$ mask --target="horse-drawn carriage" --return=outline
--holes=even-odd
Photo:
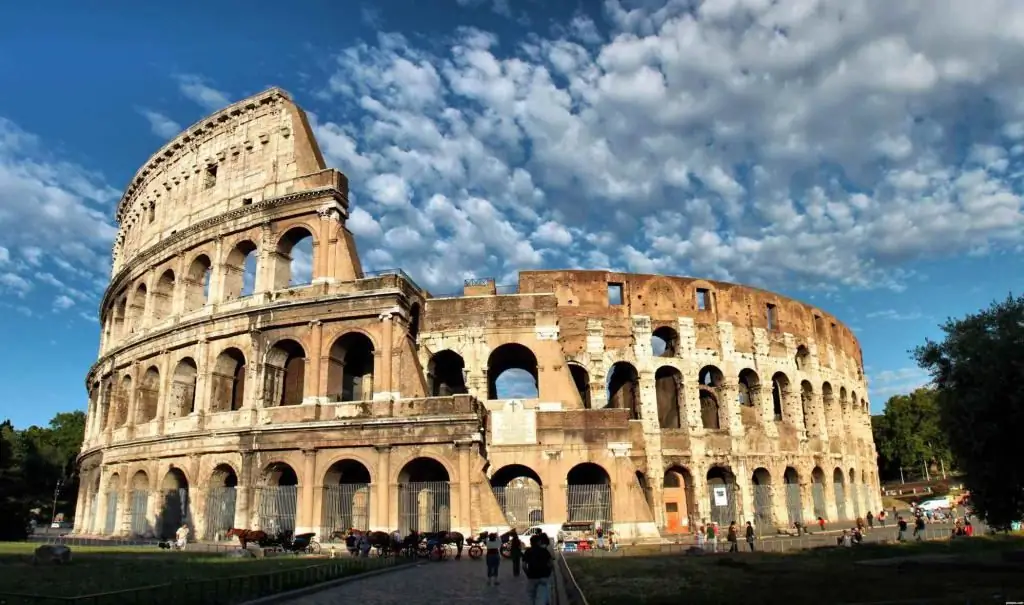
[[[348,551],[353,556],[360,556],[361,544],[365,545],[366,556],[403,556],[409,558],[427,558],[437,561],[446,559],[452,556],[459,560],[466,540],[460,532],[412,532],[400,540],[396,540],[392,534],[380,531],[364,531],[352,528],[346,531],[337,530],[331,533],[331,540],[344,540]]]
[[[249,530],[238,528],[232,528],[227,532],[226,537],[237,537],[242,549],[246,549],[249,543],[257,543],[260,548],[278,550],[295,554],[320,554],[321,546],[315,538],[316,533],[304,533],[296,535],[290,530],[284,530],[271,535],[261,530]]]

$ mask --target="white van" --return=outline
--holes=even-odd
[[[925,511],[935,511],[943,509],[950,508],[949,498],[937,498],[923,501],[918,504],[918,509]]]
[[[562,528],[562,524],[538,524],[530,527],[520,534],[522,540],[528,544],[531,536],[543,533],[547,534],[552,543],[556,542],[560,539],[560,535]]]

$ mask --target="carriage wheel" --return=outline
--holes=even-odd
[[[310,542],[309,546],[306,548],[306,552],[309,554],[317,555],[321,553],[321,546],[319,542],[314,540]]]
[[[473,544],[475,545],[470,546],[468,554],[473,559],[479,559],[483,554],[483,549],[479,545]]]

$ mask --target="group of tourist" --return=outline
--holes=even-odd
[[[530,536],[529,547],[524,549],[517,532],[514,528],[508,535],[513,578],[519,578],[523,572],[527,580],[529,604],[545,605],[549,602],[550,590],[550,580],[553,570],[553,559],[550,539],[545,532]],[[487,578],[487,583],[490,587],[499,585],[498,574],[501,561],[502,540],[498,534],[491,532],[484,541]]]
[[[721,531],[717,522],[707,523],[703,518],[696,532],[697,547],[712,552],[718,552],[718,544]],[[734,520],[727,529],[725,540],[729,545],[728,552],[739,552],[739,528]],[[751,552],[755,551],[755,533],[752,523],[747,521],[744,531],[744,538]]]

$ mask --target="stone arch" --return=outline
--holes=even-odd
[[[859,399],[856,391],[851,390],[850,394],[850,398],[851,410],[855,411],[859,411]]]
[[[167,269],[161,275],[157,281],[151,294],[152,310],[152,316],[154,323],[158,323],[172,316],[173,312],[174,291],[176,284],[176,278],[173,270]]]
[[[235,244],[225,258],[223,266],[223,282],[224,300],[231,300],[251,295],[254,291],[255,285],[255,276],[257,275],[259,254],[257,245],[249,239],[243,239]]]
[[[265,371],[265,394],[268,398],[264,405],[271,406],[288,406],[301,404],[304,398],[306,355],[304,348],[297,340],[287,338],[278,341],[270,348],[266,356]]]
[[[755,371],[749,368],[745,368],[739,372],[737,384],[739,408],[740,408],[741,422],[744,427],[753,427],[758,423],[759,411],[760,385],[760,381],[759,377]]]
[[[344,334],[337,338],[330,348],[327,377],[327,397],[333,401],[367,401],[373,399],[375,349],[372,341],[365,333],[353,331]]]
[[[655,357],[676,357],[679,353],[679,344],[680,340],[678,331],[670,326],[664,325],[656,328],[652,333],[651,340],[652,351]]]
[[[171,378],[170,403],[168,407],[168,413],[171,418],[183,417],[195,412],[196,396],[196,389],[198,374],[197,363],[190,357],[185,357],[180,359],[176,365]]]
[[[737,520],[739,493],[735,475],[729,467],[721,465],[715,465],[709,469],[706,476],[710,501],[711,521],[722,527],[726,527],[731,523]]]
[[[129,412],[133,382],[131,376],[126,373],[122,377],[118,385],[115,397],[115,404],[112,411],[114,415],[112,426],[118,428],[127,424],[129,417]]]
[[[333,532],[354,529],[368,530],[370,521],[372,477],[369,468],[360,461],[350,458],[342,458],[332,463],[327,469],[323,478],[322,520],[320,531],[320,536],[330,536]]]
[[[299,481],[298,475],[292,466],[282,461],[274,461],[264,467],[257,490],[257,523],[262,530],[271,534],[282,532],[294,532],[297,508]]]
[[[816,466],[812,469],[811,476],[811,487],[813,507],[813,513],[816,519],[828,519],[825,491],[825,474],[820,466]]]
[[[315,265],[315,257],[318,253],[314,230],[304,225],[295,225],[285,231],[277,242],[273,256],[273,282],[275,291],[311,283],[314,276],[312,270]],[[308,245],[312,246],[310,250],[306,250]]]
[[[605,524],[610,522],[613,518],[612,513],[611,478],[607,471],[600,465],[590,462],[585,462],[576,465],[570,469],[566,476],[567,486],[567,521],[572,522],[590,521]]]
[[[705,429],[718,430],[722,428],[720,399],[722,386],[724,385],[724,377],[720,369],[713,365],[709,365],[702,368],[698,374],[698,387],[702,424]]]
[[[839,400],[840,408],[845,411],[848,406],[847,391],[844,385],[843,387],[840,388],[839,395]]]
[[[204,537],[209,540],[221,540],[234,525],[236,510],[238,479],[238,475],[235,469],[231,464],[223,462],[217,464],[212,470],[206,492],[206,502],[204,514]]]
[[[156,524],[161,538],[166,539],[172,539],[180,527],[187,524],[192,529],[189,493],[189,481],[185,473],[182,469],[172,466],[164,476],[160,484],[161,500]]]
[[[432,355],[427,365],[429,395],[437,397],[468,393],[468,389],[465,383],[466,373],[465,362],[462,356],[448,348]]]
[[[103,530],[103,535],[112,535],[118,532],[119,527],[122,480],[120,474],[115,472],[106,480],[105,505],[105,514]]]
[[[842,521],[848,519],[846,504],[846,499],[845,478],[842,469],[836,467],[833,472],[833,484],[834,496],[837,513],[837,520]]]
[[[761,532],[775,523],[772,481],[771,473],[765,467],[759,467],[752,472],[751,481],[753,489],[754,525]]]
[[[245,403],[245,395],[247,364],[245,354],[238,347],[228,347],[217,356],[211,376],[213,383],[213,400],[211,404],[211,411],[216,412],[241,410]]]
[[[130,533],[136,536],[148,536],[152,534],[152,527],[149,522],[148,514],[149,508],[149,498],[151,489],[149,476],[145,471],[140,469],[134,473],[129,484],[130,491],[129,498]]]
[[[140,424],[155,420],[157,416],[160,392],[160,375],[157,366],[153,365],[146,370],[139,382],[136,409],[135,422]]]
[[[660,429],[676,429],[681,428],[681,410],[682,374],[677,368],[670,366],[662,366],[656,370],[655,376],[656,397]]]
[[[695,530],[698,524],[696,519],[697,509],[694,497],[694,483],[692,475],[688,469],[682,466],[674,465],[666,469],[662,478],[663,496],[665,511],[665,530],[669,533],[681,533]]]
[[[490,482],[491,488],[509,526],[521,531],[533,525],[544,523],[543,490],[543,483],[540,476],[530,467],[519,464],[509,464],[498,469],[491,475]]]
[[[410,308],[410,315],[408,333],[414,344],[418,341],[418,336],[420,331],[421,315],[421,306],[418,302],[414,302]]]
[[[568,365],[571,377],[579,395],[584,409],[592,409],[592,404],[590,386],[590,375],[586,368],[581,364],[574,362],[569,362]]]
[[[775,421],[779,422],[783,420],[784,408],[790,393],[790,382],[787,376],[782,372],[776,372],[772,377],[773,416]]]
[[[813,433],[818,428],[815,416],[813,412],[814,393],[812,384],[807,379],[800,382],[801,413],[805,428]]]
[[[789,524],[793,526],[798,523],[803,524],[804,522],[802,511],[803,509],[802,497],[800,485],[800,477],[798,471],[792,465],[785,468],[783,476],[783,481],[785,489],[786,506]]]
[[[827,426],[827,431],[830,437],[838,437],[841,433],[841,417],[836,402],[832,385],[828,381],[822,383],[822,397]]]
[[[416,457],[405,463],[400,469],[398,475],[399,519],[399,531],[406,536],[412,531],[428,532],[449,531],[451,523],[450,472],[444,463],[432,457]]]
[[[801,344],[797,347],[794,359],[795,365],[797,370],[807,372],[810,368],[809,366],[810,362],[810,354],[809,350],[806,346]]]
[[[148,294],[147,285],[143,282],[139,282],[133,291],[128,312],[127,322],[132,332],[136,332],[140,330],[144,321]]]
[[[636,368],[630,362],[620,361],[613,364],[609,372],[607,385],[608,395],[608,407],[628,410],[630,420],[640,420],[639,376]]]
[[[209,301],[210,287],[212,272],[212,263],[209,257],[204,253],[200,253],[190,263],[183,283],[184,293],[184,312],[194,311],[204,306]]]
[[[126,295],[123,291],[118,297],[114,305],[111,320],[111,331],[113,336],[118,337],[122,337],[126,335],[127,331],[127,325],[126,321],[128,300]]]
[[[539,397],[538,367],[537,358],[531,349],[519,343],[506,343],[494,349],[489,355],[487,365],[488,399],[511,399],[516,398],[533,399]]]

